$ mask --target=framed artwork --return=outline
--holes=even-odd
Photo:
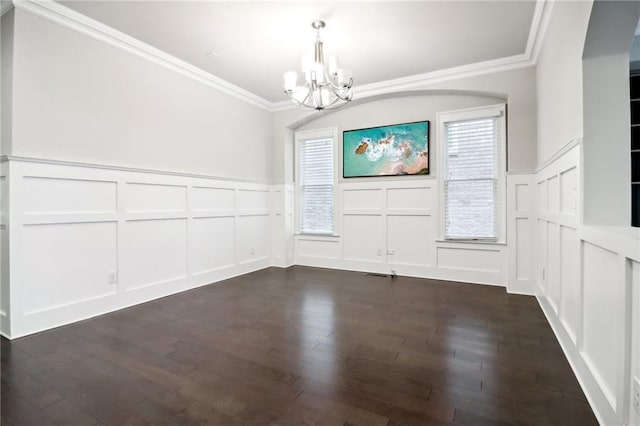
[[[429,121],[416,122],[353,130],[343,131],[343,178],[362,177],[387,176],[429,175]]]

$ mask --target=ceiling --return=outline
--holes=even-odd
[[[351,69],[355,86],[374,83],[525,53],[536,1],[520,0],[491,2],[487,1],[337,2],[318,1],[275,2],[219,1],[137,1],[61,1],[64,5],[151,45],[269,101],[276,102],[286,99],[282,87],[282,73],[288,70],[299,71],[301,54],[312,49],[315,33],[310,24],[313,19],[323,19],[328,24],[322,33],[326,55],[338,55],[340,66]]]

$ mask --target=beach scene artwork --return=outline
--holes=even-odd
[[[354,177],[390,176],[413,175],[429,174],[429,161],[428,157],[429,137],[429,121],[417,122],[346,131],[343,132],[343,178]]]

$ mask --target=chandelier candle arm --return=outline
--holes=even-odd
[[[310,52],[303,54],[301,62],[301,69],[304,80],[302,85],[298,85],[298,74],[294,71],[287,71],[284,75],[284,91],[291,99],[294,104],[305,109],[318,110],[339,108],[352,100],[352,91],[353,81],[350,71],[338,68],[338,59],[334,56],[329,57],[328,68],[324,59],[323,45],[320,35],[320,30],[325,27],[325,23],[320,20],[312,21],[312,26],[317,32],[312,56]]]

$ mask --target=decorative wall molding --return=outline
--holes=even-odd
[[[294,105],[289,101],[271,102],[148,44],[64,6],[52,0],[14,0],[15,7],[71,29],[129,52],[253,105],[272,112],[294,109]],[[358,86],[354,87],[354,96],[362,98],[420,88],[426,85],[534,66],[540,51],[554,0],[537,0],[524,53],[507,57],[449,68],[426,73]]]
[[[438,231],[437,226],[439,214],[437,181],[433,179],[423,180],[400,180],[344,182],[338,184],[337,211],[337,236],[328,237],[301,235],[295,235],[295,264],[346,270],[399,275],[500,286],[505,286],[507,281],[507,245],[475,242],[469,243],[437,240]]]
[[[576,146],[582,144],[582,137],[571,139],[571,140],[564,145],[557,151],[552,155],[541,163],[536,169],[535,173],[539,173],[550,166],[553,163],[562,157],[568,152]]]
[[[55,165],[71,167],[87,167],[95,169],[100,169],[127,172],[140,173],[155,174],[180,177],[221,180],[233,182],[252,183],[263,184],[264,182],[254,180],[233,178],[218,176],[160,170],[103,164],[61,160],[29,157],[14,155],[1,155],[0,162],[13,162],[34,163]]]
[[[632,279],[640,272],[640,235],[630,228],[584,226],[580,219],[581,199],[581,139],[576,137],[541,165],[535,176],[536,210],[535,244],[537,248],[535,280],[538,291],[537,298],[600,424],[615,425],[629,424],[631,397],[629,380],[634,363],[630,349],[634,341],[637,347],[640,338],[638,327],[634,329],[631,319],[640,307],[632,296],[639,294],[640,281]]]
[[[6,176],[2,193],[3,217],[9,218],[2,232],[2,255],[6,255],[5,247],[10,244],[11,258],[3,262],[0,311],[7,312],[1,322],[0,332],[7,337],[14,338],[84,319],[229,278],[273,265],[274,187],[265,184],[173,173],[77,163],[6,157],[0,165]],[[5,203],[5,197],[10,197],[10,206]]]

